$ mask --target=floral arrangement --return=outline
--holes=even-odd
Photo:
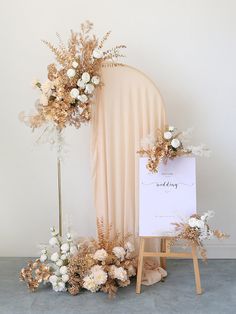
[[[154,173],[158,172],[158,167],[161,161],[167,163],[168,159],[172,159],[186,155],[209,156],[210,151],[203,145],[195,146],[186,146],[184,145],[187,141],[192,129],[190,129],[185,132],[177,132],[177,129],[173,126],[167,126],[164,131],[157,129],[157,136],[150,135],[142,141],[142,148],[137,152],[140,156],[144,156],[148,157],[147,168],[150,172]]]
[[[69,125],[79,128],[81,124],[90,120],[91,116],[91,106],[93,102],[95,90],[102,85],[100,74],[101,66],[118,66],[117,59],[124,56],[119,52],[125,45],[120,45],[108,50],[103,50],[104,44],[110,35],[110,31],[106,33],[103,38],[99,41],[97,37],[91,33],[93,26],[92,22],[87,21],[81,25],[81,30],[79,34],[72,31],[67,47],[63,42],[60,36],[57,34],[59,41],[59,46],[57,47],[47,41],[43,41],[50,49],[54,54],[59,65],[59,68],[53,63],[48,66],[48,80],[43,83],[37,80],[32,84],[40,90],[40,97],[36,105],[36,113],[32,115],[25,115],[24,111],[20,114],[20,118],[33,129],[43,126],[48,126],[50,123],[59,131]]]
[[[25,281],[30,291],[35,291],[41,283],[47,283],[51,284],[54,291],[59,292],[63,292],[67,291],[73,295],[78,294],[82,288],[86,289],[92,292],[101,291],[108,293],[110,297],[114,296],[119,287],[124,287],[130,284],[130,277],[136,276],[136,259],[133,244],[128,241],[129,236],[121,237],[117,232],[113,238],[111,235],[111,225],[105,227],[103,220],[97,220],[98,232],[98,240],[86,240],[78,244],[73,240],[71,234],[67,232],[66,241],[62,240],[55,228],[51,229],[52,236],[49,242],[49,246],[45,246],[41,252],[40,258],[28,263],[27,267],[23,268],[20,273],[20,280]]]
[[[67,291],[66,285],[69,279],[68,268],[69,258],[76,254],[78,250],[77,246],[73,240],[71,234],[67,233],[65,242],[60,236],[53,226],[51,229],[51,234],[52,236],[49,241],[49,245],[44,247],[41,252],[41,256],[33,262],[29,262],[27,267],[22,269],[20,275],[21,280],[26,282],[28,287],[31,291],[35,291],[39,287],[40,283],[51,283],[53,290],[57,291]],[[36,273],[36,276],[33,274]]]
[[[125,237],[121,237],[118,233],[113,237],[111,235],[111,225],[105,227],[102,219],[97,221],[98,233],[98,240],[94,241],[90,241],[82,244],[77,255],[70,259],[68,268],[69,270],[69,286],[68,291],[75,296],[83,287],[91,292],[102,291],[109,294],[109,297],[113,297],[119,287],[124,287],[130,284],[130,277],[135,276],[136,274],[136,260],[134,252],[134,247],[132,243],[128,241],[129,236]]]
[[[207,258],[206,251],[203,241],[211,239],[214,237],[220,239],[228,237],[228,235],[224,233],[219,230],[212,230],[209,225],[208,222],[209,219],[214,216],[214,211],[209,211],[201,215],[195,214],[190,217],[186,222],[176,223],[172,223],[175,225],[177,234],[175,238],[171,242],[171,246],[178,240],[186,240],[189,246],[195,245],[199,250],[202,257],[205,262]]]

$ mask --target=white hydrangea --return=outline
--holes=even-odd
[[[124,260],[125,254],[126,253],[123,247],[114,247],[112,251],[116,257],[120,259],[122,261]]]
[[[108,255],[105,249],[100,249],[96,251],[93,257],[95,260],[101,261],[105,261]]]
[[[214,215],[214,211],[209,211],[205,213],[201,216],[201,220],[206,221],[210,218],[212,218]]]
[[[127,280],[128,278],[127,271],[122,267],[117,267],[114,265],[113,264],[110,268],[109,275],[110,275],[112,279],[113,278],[123,281],[123,282]]]
[[[83,282],[83,287],[88,290],[92,292],[97,292],[95,291],[99,290],[99,286],[95,283],[94,277],[91,275],[87,275],[89,276],[84,277]]]
[[[71,245],[70,252],[73,256],[74,255],[78,252],[78,250],[76,246],[74,244],[72,247]]]
[[[102,266],[98,265],[96,265],[91,268],[91,275],[93,276],[95,284],[97,285],[101,285],[106,283],[107,279],[107,273],[103,270]]]

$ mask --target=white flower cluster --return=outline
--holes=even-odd
[[[208,211],[201,216],[200,219],[196,217],[191,217],[188,221],[189,226],[192,228],[196,228],[198,229],[200,234],[199,237],[200,241],[212,238],[213,234],[212,232],[207,225],[208,219],[212,217],[213,217],[214,213],[213,211]]]
[[[173,138],[173,132],[175,131],[175,127],[173,126],[169,126],[168,131],[164,132],[164,136],[163,134],[164,139],[169,140],[167,141],[171,140],[171,143],[170,143],[173,148],[176,149],[180,147],[182,143],[181,142],[178,138]]]
[[[78,250],[77,246],[74,243],[71,234],[67,233],[66,237],[66,241],[62,241],[54,227],[50,229],[52,237],[50,238],[49,243],[50,249],[44,248],[41,252],[40,261],[45,263],[46,261],[53,273],[50,277],[49,281],[52,285],[53,290],[58,291],[56,292],[63,291],[67,291],[66,284],[69,280],[68,271],[68,258],[76,254]]]
[[[70,94],[71,98],[79,100],[82,103],[86,103],[93,94],[95,90],[95,87],[100,84],[100,80],[99,76],[92,76],[92,78],[88,72],[84,72],[81,77],[77,82],[77,86],[79,87],[71,89]],[[68,77],[72,77],[76,74],[75,70],[71,69],[70,68],[67,72]],[[70,71],[72,70],[73,72]]]
[[[133,276],[137,273],[133,265],[129,265],[127,270],[122,267],[118,267],[114,265],[109,266],[108,271],[105,271],[104,268],[105,262],[108,256],[108,254],[106,250],[102,248],[97,250],[93,255],[93,259],[99,262],[102,262],[102,265],[96,265],[91,268],[89,274],[83,278],[83,287],[88,290],[92,292],[98,291],[101,287],[103,285],[107,282],[109,275],[110,278],[119,280],[123,282],[127,281],[129,277]],[[126,241],[124,247],[114,247],[112,251],[118,260],[124,261],[124,259],[129,257],[132,252],[134,252],[134,247],[132,243]]]

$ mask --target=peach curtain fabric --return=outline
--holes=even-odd
[[[144,137],[158,128],[163,128],[165,124],[165,113],[162,99],[158,90],[152,81],[139,71],[129,66],[121,66],[111,68],[105,67],[102,72],[102,80],[105,84],[97,94],[96,105],[93,109],[91,145],[92,155],[92,174],[94,193],[94,199],[97,217],[103,217],[104,221],[113,225],[113,229],[124,234],[130,233],[134,235],[138,235],[138,220],[139,206],[138,185],[139,181],[138,176],[138,167],[139,157],[136,153],[140,146],[140,140]]]

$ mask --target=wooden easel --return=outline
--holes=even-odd
[[[160,257],[160,266],[165,269],[166,269],[166,257],[181,258],[190,258],[194,261],[193,262],[195,277],[196,291],[197,295],[202,293],[200,276],[197,253],[195,246],[192,246],[191,253],[185,253],[171,252],[169,243],[171,239],[170,237],[160,237],[146,236],[144,237],[140,237],[140,242],[138,262],[138,266],[136,286],[136,293],[140,294],[141,290],[141,285],[143,266],[143,261],[144,257]],[[143,249],[145,249],[145,240],[148,238],[160,238],[161,242],[161,247],[160,252],[147,252]]]

